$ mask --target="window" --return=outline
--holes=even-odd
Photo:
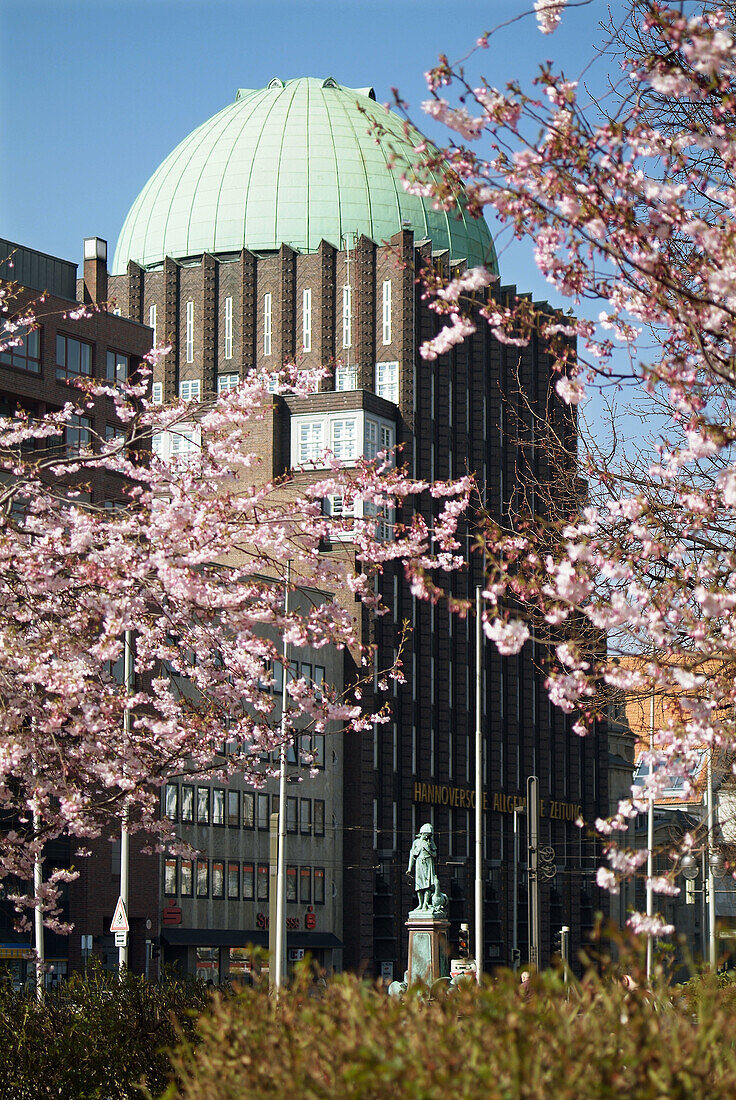
[[[12,334],[5,330],[2,334],[2,341],[11,340],[15,341],[15,346],[4,348],[0,353],[0,364],[6,365],[32,373],[39,374],[41,370],[40,359],[40,334],[38,329],[29,330],[27,326],[20,326]]]
[[[312,766],[319,768],[325,768],[325,734],[318,734],[314,736],[313,742],[314,760]]]
[[[78,454],[90,448],[92,439],[92,429],[93,423],[91,418],[78,415],[72,415],[64,428],[64,441],[67,454]]]
[[[164,799],[164,815],[172,821],[177,821],[178,799],[178,786],[175,784],[167,784],[165,788]]]
[[[238,899],[240,895],[239,866],[238,862],[229,862],[227,873],[227,893],[228,899]]]
[[[61,381],[80,376],[91,376],[92,370],[92,349],[90,345],[73,338],[57,334],[56,339],[56,378]]]
[[[199,425],[181,424],[165,433],[160,433],[167,439],[170,458],[179,463],[186,463],[196,459],[201,455],[201,429]],[[161,454],[162,458],[166,458],[165,449]]]
[[[314,665],[314,682],[315,688],[320,698],[322,697],[323,688],[325,683],[325,675],[326,671],[324,666]]]
[[[251,863],[243,863],[243,900],[252,900],[254,897],[254,865]]]
[[[357,456],[357,426],[355,417],[350,418],[332,419],[331,424],[331,448],[336,459],[345,461],[353,459]]]
[[[209,860],[196,860],[196,896],[199,898],[205,898],[209,896]]]
[[[213,825],[225,825],[225,790],[216,787],[212,792],[212,821]]]
[[[304,289],[302,297],[302,339],[303,351],[307,352],[311,351],[311,289]]]
[[[376,364],[376,372],[375,376],[376,392],[379,396],[398,405],[399,397],[399,385],[398,362],[385,362]]]
[[[271,293],[266,293],[263,301],[264,309],[263,349],[265,356],[271,355],[272,323],[272,297]]]
[[[298,799],[295,797],[287,797],[286,824],[286,829],[287,833],[297,834],[298,829]]]
[[[210,816],[210,791],[208,787],[199,786],[197,789],[197,824],[209,824]]]
[[[269,897],[269,869],[268,865],[260,864],[257,868],[257,900],[262,901],[267,901]]]
[[[164,894],[168,896],[176,895],[177,891],[177,861],[175,858],[165,859],[164,870]]]
[[[111,383],[118,384],[126,382],[129,376],[130,361],[128,356],[108,349],[106,357],[106,380]]]
[[[325,836],[325,801],[314,799],[314,836]]]
[[[255,826],[255,795],[250,792],[244,792],[242,797],[243,803],[243,827],[247,829],[253,829]]]
[[[225,308],[224,319],[224,359],[232,359],[233,349],[233,300],[231,296],[226,296],[224,304]]]
[[[268,830],[269,826],[269,795],[264,793],[258,793],[258,830]]]
[[[236,373],[232,373],[228,374],[223,374],[218,376],[217,385],[217,390],[218,394],[229,392],[236,389],[239,385],[240,381],[240,376]]]
[[[390,344],[392,337],[391,327],[392,319],[392,303],[391,299],[392,291],[392,285],[390,280],[384,280],[382,286],[382,341],[384,345]]]
[[[297,867],[292,865],[287,865],[286,872],[286,903],[296,903],[298,899],[297,896]]]
[[[278,372],[270,373],[267,385],[267,392],[271,394],[275,394],[279,392],[280,382],[280,377]]]
[[[152,343],[155,348],[157,341],[157,308],[155,304],[149,306],[148,324],[152,331]]]
[[[379,452],[384,453],[393,449],[394,445],[394,427],[382,421],[376,421],[366,416],[364,430],[364,446],[363,450],[364,456],[369,461],[374,460]]]
[[[199,379],[180,381],[179,392],[180,398],[185,401],[200,400],[201,392],[201,382]]]
[[[229,790],[227,796],[227,822],[230,827],[239,828],[240,824],[240,792],[233,790]]]
[[[301,465],[311,462],[319,461],[322,456],[324,447],[323,436],[323,420],[308,420],[299,422],[298,429],[298,443],[297,462]]]
[[[352,391],[357,389],[357,368],[353,365],[348,365],[340,363],[337,366],[335,376],[335,387],[336,391]]]
[[[300,903],[311,903],[311,867],[303,865],[300,869],[299,882],[300,880]]]
[[[193,861],[189,859],[181,859],[181,892],[182,896],[190,897],[193,896]]]
[[[350,285],[345,285],[343,289],[342,328],[342,344],[343,348],[348,348],[352,347],[352,293]]]
[[[300,798],[300,832],[304,835],[311,835],[312,827],[312,803],[310,798]]]
[[[325,873],[324,868],[316,867],[313,869],[314,885],[314,904],[325,904]]]
[[[187,785],[183,785],[181,789],[181,821],[193,821],[194,787]]]
[[[159,382],[154,382],[152,385],[152,404],[159,405],[163,404],[163,383]]]
[[[212,861],[212,898],[224,898],[224,863],[221,861]]]
[[[186,321],[185,352],[186,362],[191,364],[194,360],[194,302],[190,300],[186,304]]]

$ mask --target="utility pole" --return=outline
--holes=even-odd
[[[540,908],[538,863],[539,859],[539,799],[538,778],[530,775],[527,780],[528,888],[529,963],[535,969],[539,969]]]
[[[520,959],[518,940],[518,884],[519,858],[519,815],[522,809],[515,805],[513,815],[513,885],[512,908],[512,969],[514,973],[518,970]]]
[[[484,942],[483,911],[483,813],[482,736],[482,643],[481,586],[476,586],[476,729],[475,752],[475,940],[476,980],[479,984],[482,979]]]
[[[123,806],[121,828],[120,871],[120,895],[127,915],[129,911],[129,805],[126,797]],[[133,635],[129,628],[124,635],[124,671],[126,698],[123,719],[126,744],[130,735],[131,719],[130,710],[127,700],[134,692]],[[129,932],[126,932],[124,945],[119,946],[119,969],[121,973],[128,967],[129,955]]]
[[[707,788],[706,792],[707,812],[707,892],[708,914],[709,948],[709,967],[714,973],[717,968],[716,923],[715,888],[715,880],[713,872],[714,811],[712,763],[713,748],[711,743],[707,750]]]
[[[277,994],[285,983],[286,963],[286,915],[285,892],[286,866],[286,774],[288,748],[286,742],[287,714],[287,687],[289,667],[288,660],[288,648],[284,629],[283,654],[284,666],[282,688],[281,743],[279,757],[279,795],[277,861],[276,924],[274,942],[274,951],[275,957],[272,961],[274,973],[274,987]],[[291,578],[291,560],[286,562],[286,572],[284,586],[284,616],[288,615],[289,605],[289,590]]]
[[[646,917],[651,921],[653,914],[653,888],[652,884],[653,874],[654,820],[653,756],[654,746],[654,685],[652,685],[650,696],[650,727],[649,748],[650,752],[648,806],[647,831],[647,868],[646,891]],[[647,981],[651,981],[652,964],[653,936],[648,932],[646,950],[646,973]]]

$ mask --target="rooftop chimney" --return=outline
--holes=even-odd
[[[83,275],[85,303],[91,303],[103,305],[107,300],[107,242],[99,237],[84,238],[84,271]]]

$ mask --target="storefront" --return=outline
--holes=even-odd
[[[268,969],[268,929],[236,930],[177,928],[163,928],[161,936],[163,961],[184,975],[197,977],[216,986],[231,980],[250,983],[256,976],[264,976]],[[308,957],[329,975],[342,969],[342,942],[331,932],[287,930],[287,966],[290,971],[297,962]]]

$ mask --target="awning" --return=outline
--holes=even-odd
[[[171,947],[187,946],[218,947],[243,947],[250,945],[268,948],[268,932],[263,930],[221,929],[195,929],[178,927],[161,929],[161,941]],[[315,931],[311,932],[287,931],[287,948],[316,949],[328,949],[343,948],[343,943],[334,933]]]

